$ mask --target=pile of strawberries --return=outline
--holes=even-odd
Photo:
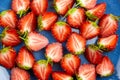
[[[1,42],[3,45],[3,49],[0,50],[0,65],[1,65],[8,69],[11,69],[11,80],[30,80],[30,74],[26,71],[31,69],[38,80],[48,80],[51,74],[53,79],[54,80],[96,80],[96,76],[99,75],[103,77],[109,76],[113,74],[114,70],[114,66],[109,57],[104,55],[103,52],[110,51],[114,50],[117,44],[118,38],[118,34],[117,36],[116,32],[118,28],[118,17],[111,14],[105,14],[106,8],[106,3],[102,3],[96,4],[97,0],[55,0],[53,1],[53,5],[56,12],[49,12],[47,11],[48,5],[48,0],[12,0],[11,9],[9,10],[2,11],[0,14],[0,26],[4,27],[4,31],[0,34]],[[45,48],[45,52],[46,60],[40,60],[36,61],[34,55],[33,56],[33,51],[38,51],[44,48]],[[51,33],[56,40],[58,42],[49,43],[49,40],[43,35],[38,32],[38,30],[40,31],[44,30],[49,31],[51,31]],[[54,71],[53,72],[52,67],[55,63],[60,63],[61,67],[62,67],[63,71]],[[85,58],[90,62],[85,64],[81,64],[81,60],[79,57],[79,55],[84,53]],[[18,55],[17,52],[12,47],[16,46],[22,42],[24,42],[25,46],[21,47],[22,48],[18,51]],[[89,40],[96,37],[98,37],[98,39],[95,44],[86,45],[87,40]],[[71,53],[64,54],[63,51],[64,49],[62,45],[63,42],[66,42],[66,46],[67,50]],[[80,33],[72,32],[72,28],[78,29]],[[63,20],[58,20],[61,15]],[[74,4],[74,8],[72,8],[73,6]]]

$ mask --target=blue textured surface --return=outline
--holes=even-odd
[[[115,71],[113,75],[109,77],[103,78],[102,78],[98,76],[97,75],[97,80],[120,80],[120,58],[119,60],[120,56],[120,50],[119,52],[120,48],[120,36],[119,38],[118,44],[115,50],[111,52],[105,53],[104,54],[109,56],[109,57],[114,64],[115,68]],[[120,16],[120,0],[98,0],[98,3],[105,2],[107,3],[107,8],[106,13],[111,13],[118,16],[119,14]],[[10,9],[11,4],[11,0],[0,0],[0,12],[4,10]],[[41,59],[45,59],[44,53],[45,51],[43,48],[41,51],[35,52],[33,53],[36,59],[37,60]],[[50,32],[45,31],[41,31],[43,32],[39,32],[48,38],[50,42],[51,43],[56,41],[52,36]],[[62,70],[59,64],[54,64],[53,69],[53,71],[60,70]],[[54,11],[53,6],[52,8],[52,4],[53,0],[48,0],[49,2],[49,7],[48,11]],[[32,70],[29,71],[31,75],[31,80],[37,80],[33,74]],[[82,63],[87,63],[87,62],[83,55],[80,55],[80,57],[82,61]],[[21,44],[16,47],[15,48],[18,53],[19,48],[25,44]],[[93,40],[87,42],[89,45],[92,41],[92,43],[96,41],[93,41],[97,39],[93,39]],[[67,53],[67,51],[64,45],[65,45],[63,42],[64,49],[64,53]],[[120,35],[120,26],[117,32],[117,34],[118,34]],[[0,32],[4,29],[0,28]],[[1,45],[0,43],[0,47],[1,49]],[[10,72],[10,70],[7,71]],[[51,80],[51,78],[49,79]]]

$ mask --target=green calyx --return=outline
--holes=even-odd
[[[2,11],[0,14],[0,16],[4,16],[7,12],[9,10],[4,10],[6,11]]]
[[[97,17],[88,11],[86,11],[86,15],[89,19],[93,21],[99,18]]]
[[[16,13],[20,16],[18,17],[20,17],[24,16],[27,12],[29,8],[26,10],[21,10]]]
[[[102,44],[98,43],[98,48],[102,50],[103,51],[104,51],[108,52],[109,50]]]
[[[42,18],[42,16],[40,15],[37,20],[38,24],[38,27],[39,31],[43,30]]]
[[[101,75],[101,77],[108,77],[112,75],[114,73],[107,73],[109,74]]]
[[[83,50],[81,50],[73,53],[76,55],[80,55],[84,53],[85,49]]]
[[[53,65],[53,60],[49,57],[46,55],[45,55],[47,59],[47,65],[48,63],[52,65]]]
[[[62,21],[60,21],[56,23],[57,25],[62,26],[66,25],[66,23]]]
[[[77,9],[78,8],[74,8],[70,9],[67,13],[67,15],[73,14]]]
[[[68,53],[64,55],[65,58],[69,58],[73,55],[70,53]]]
[[[77,2],[76,6],[84,7],[84,3],[83,5],[82,0],[76,0]]]
[[[32,68],[32,67],[26,65],[22,65],[18,63],[16,64],[22,69],[28,70]]]
[[[4,47],[4,48],[0,50],[0,54],[4,54],[12,47]]]
[[[110,17],[114,20],[120,21],[119,20],[119,16],[116,16],[112,14],[110,14]]]
[[[55,6],[53,6],[57,13],[59,10],[56,4],[56,0],[53,0],[53,5]]]
[[[88,44],[88,47],[95,50],[99,50],[99,47],[94,44],[90,44],[89,46]]]
[[[48,64],[47,60],[40,60],[36,62],[40,65],[44,64],[42,65],[48,65]]]

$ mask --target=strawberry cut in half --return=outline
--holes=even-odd
[[[45,54],[48,60],[49,63],[49,61],[52,62],[58,62],[62,59],[63,53],[62,44],[57,42],[50,44],[46,47],[46,54]]]
[[[26,47],[22,47],[19,51],[17,57],[16,58],[16,62],[19,67],[23,69],[28,70],[32,68],[34,63],[35,59],[33,55]]]
[[[43,15],[46,11],[48,7],[48,0],[32,0],[31,5],[30,5],[32,10],[34,13],[34,14],[38,15],[37,16],[42,14]]]
[[[0,65],[4,66],[5,68],[9,69],[13,68],[15,64],[16,52],[13,48],[9,47],[6,47],[0,50]]]
[[[45,12],[47,13],[43,13],[45,14],[41,16],[40,14],[37,21],[38,21],[38,26],[39,30],[51,30],[52,25],[57,22],[58,17],[56,13],[52,12]]]
[[[71,28],[67,23],[60,21],[58,22],[57,22],[52,26],[51,31],[53,36],[57,41],[62,42],[66,41],[66,40],[69,36],[70,35],[72,30],[71,29]]]
[[[73,8],[69,10],[67,14],[68,14],[67,17],[67,23],[69,24],[74,28],[79,28],[85,20],[85,10],[81,8]]]
[[[18,19],[17,20],[17,16],[13,10],[4,10],[6,11],[2,11],[0,14],[0,26],[5,27],[16,28]]]
[[[33,71],[36,77],[41,80],[48,80],[49,77],[52,72],[52,68],[51,64],[50,64],[45,60],[40,60],[36,62],[35,63],[33,67]]]
[[[112,75],[114,71],[114,66],[110,59],[106,56],[105,56],[101,62],[96,66],[96,70],[97,74],[98,74],[102,77],[106,77]]]
[[[77,33],[73,32],[70,36],[67,41],[66,46],[68,50],[69,51],[74,54],[78,54],[76,55],[82,54],[85,50],[86,42],[85,38],[84,38],[80,35]]]
[[[77,70],[79,67],[81,63],[81,62],[80,58],[76,55],[74,55],[70,53],[71,54],[65,54],[61,61],[61,66],[65,72],[69,74],[70,75],[75,75],[77,71]]]

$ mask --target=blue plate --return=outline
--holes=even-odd
[[[115,71],[113,75],[109,77],[101,77],[97,76],[97,80],[120,80],[120,50],[119,52],[120,48],[120,40],[119,38],[118,44],[115,50],[111,52],[105,53],[104,54],[108,56],[109,56],[109,57],[114,64],[115,68]],[[98,0],[98,3],[105,2],[106,2],[107,6],[106,14],[107,12],[108,14],[111,13],[118,16],[120,15],[120,0]],[[4,10],[10,9],[11,7],[11,1],[13,0],[0,0],[0,12]],[[45,54],[45,50],[43,48],[41,51],[35,52],[33,53],[36,59],[37,60],[41,59],[45,59],[44,52]],[[48,38],[50,42],[50,43],[55,42],[57,41],[53,38],[53,37],[49,31],[41,31],[43,32],[39,32]],[[59,64],[54,63],[53,70],[54,71],[62,71],[62,70]],[[53,6],[52,8],[52,4],[53,0],[48,0],[49,2],[49,7],[48,11],[54,11]],[[31,69],[29,72],[31,76],[31,80],[37,80],[32,71]],[[85,59],[83,55],[80,55],[80,57],[82,61],[82,63],[88,63],[86,59]],[[23,43],[15,47],[16,51],[18,52],[21,46],[25,45]],[[87,44],[94,43],[96,40],[96,38],[93,39],[88,41]],[[63,43],[64,49],[64,53],[68,53],[68,52],[65,47],[65,43]],[[117,32],[118,35],[120,35],[120,26]],[[0,27],[0,32],[2,32],[3,28]],[[49,80],[52,80],[51,76]],[[7,71],[10,73],[10,70]],[[76,31],[78,30],[74,30],[72,31]],[[0,43],[0,47],[2,46]]]

